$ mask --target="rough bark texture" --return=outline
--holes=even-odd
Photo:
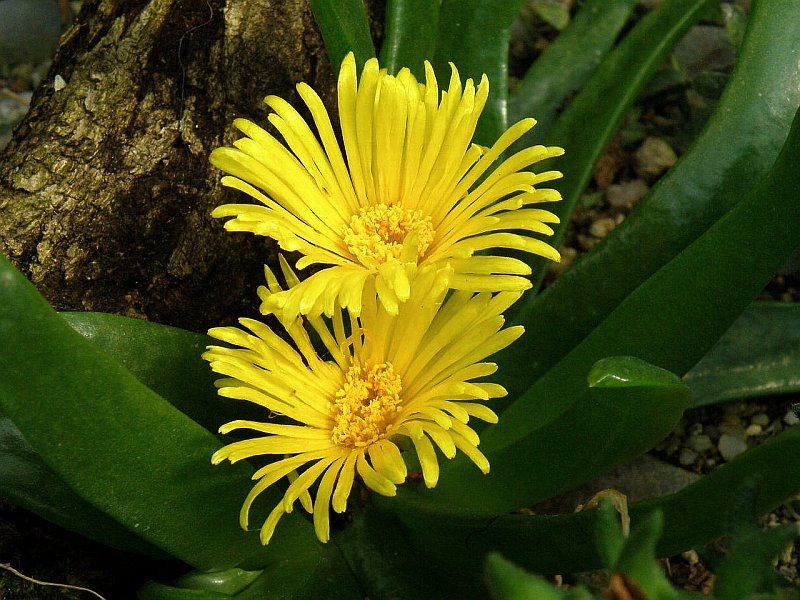
[[[281,95],[300,107],[293,85],[304,80],[317,89],[329,107],[334,97],[334,77],[306,0],[213,0],[206,2],[195,0],[87,0],[71,29],[65,34],[46,81],[34,96],[30,113],[0,156],[0,248],[57,308],[121,313],[198,330],[253,311],[257,301],[254,290],[263,278],[262,266],[275,252],[269,241],[242,234],[229,235],[207,215],[230,193],[219,185],[220,174],[207,163],[210,150],[237,137],[230,122],[239,115],[264,123],[267,112],[261,100],[267,93]],[[57,74],[67,83],[61,90],[54,84]]]

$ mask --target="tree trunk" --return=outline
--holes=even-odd
[[[30,112],[0,156],[0,249],[26,274],[53,305],[62,310],[89,310],[119,313],[200,330],[255,310],[256,288],[263,280],[262,264],[274,258],[275,248],[268,240],[244,234],[228,234],[208,214],[229,193],[219,185],[220,174],[206,160],[211,150],[237,137],[230,123],[239,115],[264,124],[268,112],[260,100],[267,94],[280,95],[299,107],[293,85],[304,80],[318,90],[328,106],[333,106],[335,80],[306,0],[182,0],[87,0],[71,28],[65,34],[47,78],[34,95]]]

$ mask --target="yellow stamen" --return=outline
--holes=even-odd
[[[352,366],[347,373],[345,382],[337,393],[332,404],[332,414],[335,424],[332,431],[331,439],[335,444],[351,447],[362,447],[367,446],[385,437],[387,429],[392,423],[397,413],[400,402],[401,382],[391,363],[374,364],[368,371],[359,366]]]
[[[408,209],[398,205],[387,205],[383,203],[359,209],[359,214],[351,216],[350,224],[344,227],[343,240],[349,251],[362,263],[375,262],[382,264],[392,261],[399,261],[402,254],[403,244],[409,234],[417,233],[417,260],[419,260],[433,240],[434,234],[430,216],[423,216],[422,211]]]

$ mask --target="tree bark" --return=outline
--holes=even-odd
[[[219,185],[220,174],[206,160],[211,150],[237,137],[230,123],[239,115],[264,124],[268,112],[260,100],[267,94],[280,95],[300,107],[293,85],[304,80],[317,89],[329,107],[334,106],[334,77],[306,0],[153,0],[149,1],[89,0],[62,39],[46,82],[34,93],[31,110],[0,157],[0,248],[58,309],[112,312],[200,330],[255,311],[257,286],[263,281],[262,263],[274,259],[275,249],[268,239],[228,234],[208,214],[214,206],[242,198]]]

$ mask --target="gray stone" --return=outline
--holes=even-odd
[[[687,446],[697,453],[701,454],[706,452],[712,448],[713,446],[712,442],[709,436],[704,434],[693,434],[687,441]]]
[[[651,180],[656,178],[674,165],[677,160],[677,156],[675,152],[671,147],[664,139],[653,136],[648,136],[644,141],[640,147],[636,152],[637,171],[640,176],[646,179]]]
[[[718,449],[723,458],[727,461],[730,461],[747,450],[747,443],[739,437],[735,437],[728,434],[721,434],[718,444]]]
[[[608,187],[606,191],[606,199],[610,206],[617,208],[631,208],[636,205],[639,201],[649,190],[648,184],[640,179],[636,179],[619,184],[613,184]]]
[[[698,457],[698,453],[690,448],[683,448],[679,455],[679,463],[684,466],[688,466],[693,465]]]
[[[591,224],[589,232],[594,236],[598,238],[603,238],[615,228],[616,224],[614,220],[610,218],[601,218]]]

